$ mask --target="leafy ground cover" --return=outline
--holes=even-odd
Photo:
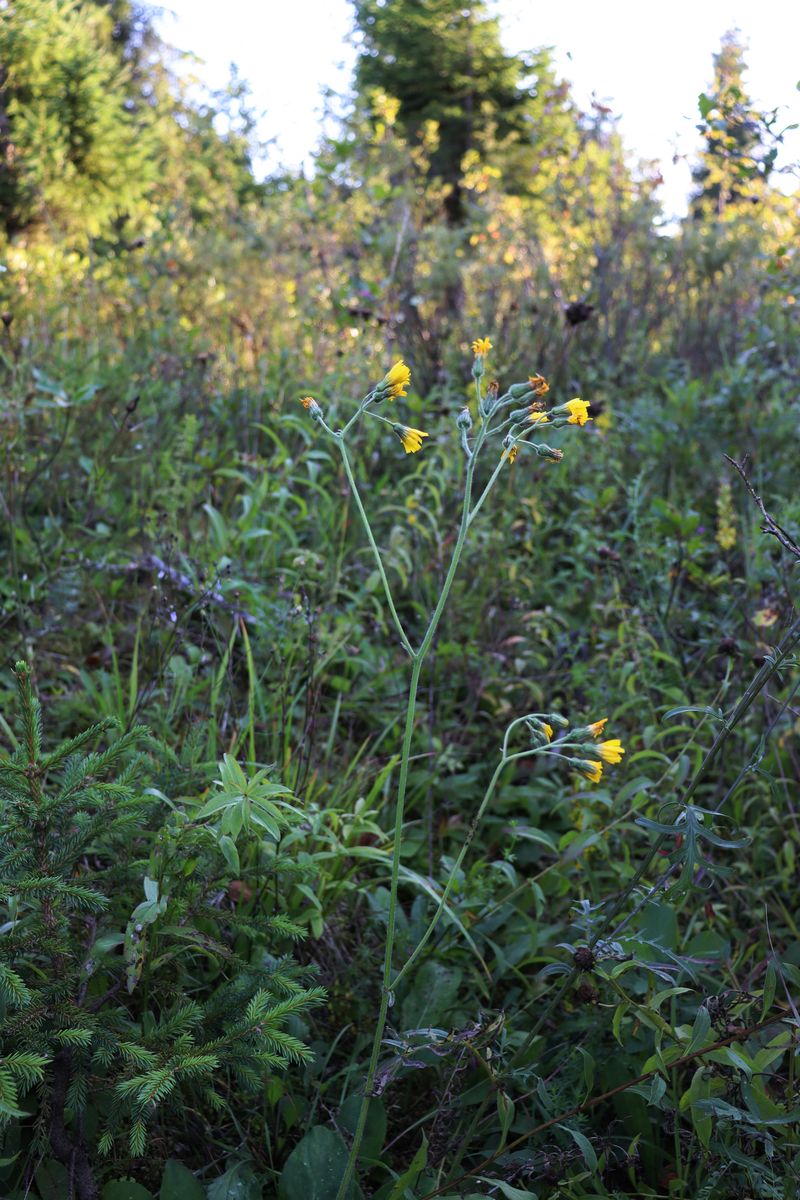
[[[403,126],[401,105],[364,87],[338,139],[322,146],[315,176],[253,183],[234,103],[227,135],[212,112],[179,99],[144,34],[127,44],[125,89],[158,81],[147,137],[174,147],[168,173],[83,230],[80,194],[47,193],[47,172],[4,200],[0,430],[2,706],[1,1189],[11,1198],[304,1197],[793,1197],[797,1188],[797,1081],[798,613],[796,208],[768,185],[733,135],[722,163],[710,138],[695,214],[668,237],[659,226],[652,181],[625,169],[614,124],[576,111],[543,57],[534,109],[541,137],[536,190],[521,192],[521,149],[486,126],[479,154],[459,161],[459,213],[433,127]],[[476,496],[501,468],[461,547],[458,542],[469,450],[489,416],[486,395],[542,374],[550,389],[523,402],[551,413],[547,440],[564,460],[520,450],[510,463],[499,440],[474,462]],[[403,354],[412,382],[379,412],[428,436],[414,454],[380,420],[356,425],[347,462],[299,400],[312,395],[335,432]],[[626,753],[594,782],[540,750],[604,718]],[[67,22],[48,35],[121,53],[83,7],[28,0],[29,13]],[[396,626],[418,648],[445,589],[448,601],[430,635],[404,758],[410,659]],[[533,712],[528,756],[507,764],[476,821],[510,723]],[[578,395],[588,403],[586,426],[557,428],[555,409]],[[82,102],[103,108],[115,70],[110,57]],[[490,346],[475,398],[473,338]],[[711,125],[726,116],[722,86],[702,112]],[[43,194],[59,218],[48,225],[35,216]]]

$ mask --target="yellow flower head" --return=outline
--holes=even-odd
[[[600,781],[603,771],[603,764],[600,762],[596,762],[588,760],[581,760],[579,764],[579,769],[590,782],[595,783]]]
[[[393,425],[394,430],[400,439],[406,454],[417,453],[421,448],[423,439],[429,436],[426,432],[413,428],[407,427],[403,425]]]
[[[587,726],[587,730],[596,738],[602,735],[605,725],[607,724],[608,718],[603,718],[592,723]]]
[[[612,764],[616,764],[620,762],[625,752],[619,739],[614,739],[601,742],[597,748],[604,762]]]
[[[486,356],[492,348],[492,342],[487,338],[480,338],[472,341],[472,351],[477,356]]]
[[[546,737],[548,742],[552,741],[553,733],[553,729],[551,725],[547,723],[543,723],[543,731]]]
[[[533,410],[529,412],[529,421],[535,424],[540,424],[549,423],[549,418],[547,413],[541,411]]]
[[[401,358],[392,367],[378,386],[378,390],[388,393],[388,398],[392,400],[398,397],[403,397],[407,394],[406,389],[410,385],[411,375],[409,368]]]
[[[549,392],[549,385],[546,379],[542,375],[536,374],[528,379],[529,384],[534,393],[538,396],[542,396]]]
[[[306,396],[300,401],[304,408],[314,417],[321,416],[322,410],[316,400],[310,396]]]
[[[512,446],[503,452],[503,458],[508,457],[509,464],[513,464],[517,456],[518,451],[518,447],[516,445],[512,445]]]
[[[306,410],[310,410],[314,403],[315,403],[314,398],[310,396],[305,396],[307,397],[302,398],[300,402]]]
[[[589,402],[584,401],[578,398],[574,398],[563,406],[570,414],[568,423],[583,426],[591,419],[588,415]]]

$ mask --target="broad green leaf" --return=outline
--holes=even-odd
[[[238,874],[240,870],[240,862],[237,848],[232,838],[226,835],[220,836],[218,844],[229,867],[234,873]]]
[[[597,1157],[593,1147],[587,1137],[581,1132],[561,1123],[558,1127],[562,1129],[572,1137],[582,1154],[587,1167],[591,1172],[597,1169]]]
[[[69,1195],[69,1174],[65,1166],[51,1158],[41,1163],[35,1171],[36,1184],[41,1200],[62,1200]]]
[[[262,1200],[263,1191],[250,1166],[245,1163],[238,1163],[233,1166],[221,1177],[209,1185],[207,1191],[207,1200]]]
[[[386,1111],[383,1102],[380,1098],[370,1098],[368,1105],[366,1123],[360,1150],[360,1158],[377,1159],[383,1146],[386,1135],[387,1125]],[[340,1110],[339,1123],[349,1134],[353,1135],[357,1125],[363,1098],[356,1093],[346,1099]]]
[[[120,1180],[107,1183],[102,1191],[102,1200],[153,1200],[152,1193],[133,1180]]]
[[[685,1053],[690,1054],[708,1044],[711,1021],[709,1012],[705,1006],[701,1006],[698,1010],[692,1030],[692,1034],[691,1039]]]
[[[348,1152],[343,1140],[336,1132],[322,1125],[318,1125],[311,1128],[291,1153],[281,1174],[278,1191],[279,1200],[335,1200],[347,1164]],[[360,1194],[352,1184],[349,1194],[353,1199]]]
[[[173,1159],[169,1159],[165,1165],[160,1191],[160,1200],[206,1200],[206,1188],[183,1164]]]

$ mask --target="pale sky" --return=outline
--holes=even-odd
[[[638,0],[569,0],[546,4],[532,0],[490,0],[489,8],[500,15],[504,46],[510,52],[544,46],[555,47],[557,67],[572,83],[576,101],[587,108],[593,94],[621,117],[620,131],[632,156],[659,160],[666,183],[661,193],[668,216],[682,213],[690,183],[687,163],[672,164],[673,154],[690,155],[699,142],[697,96],[711,82],[711,57],[726,29],[739,28],[748,46],[748,84],[751,97],[764,108],[782,106],[783,125],[800,121],[800,4],[783,0],[762,0],[759,5],[736,0],[673,0],[667,5]],[[165,39],[204,60],[193,70],[212,87],[224,86],[232,62],[252,87],[254,108],[263,112],[261,136],[276,140],[269,159],[290,167],[309,166],[319,136],[323,89],[348,90],[355,54],[347,40],[352,28],[352,10],[348,0],[215,0],[166,0],[160,28]],[[800,132],[793,131],[778,165],[800,159]],[[797,186],[797,178],[786,177],[781,185],[787,192]]]

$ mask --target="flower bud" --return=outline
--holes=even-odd
[[[488,384],[485,397],[482,397],[480,403],[480,411],[482,416],[486,417],[490,416],[496,405],[499,393],[499,383],[495,380]]]
[[[464,407],[459,411],[457,418],[457,427],[463,431],[469,431],[472,427],[473,421],[468,407]]]
[[[310,396],[306,396],[300,401],[303,406],[309,413],[312,418],[318,420],[322,417],[322,410],[320,406],[314,398]]]
[[[549,461],[555,462],[559,462],[564,458],[563,451],[551,447],[545,444],[538,444],[536,448],[537,455]]]

